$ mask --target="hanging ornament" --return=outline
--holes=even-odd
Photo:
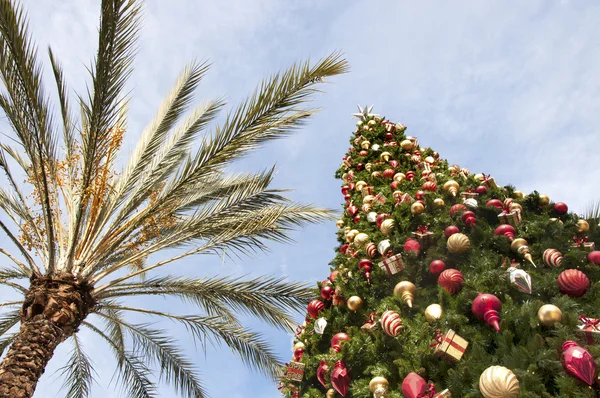
[[[377,253],[377,247],[373,242],[369,242],[365,248],[365,250],[369,257],[374,258]]]
[[[593,251],[589,253],[588,252],[587,259],[588,261],[596,265],[600,265],[600,251]]]
[[[363,248],[369,241],[369,236],[365,233],[360,233],[356,234],[353,240],[354,245],[358,248]]]
[[[584,233],[588,231],[589,231],[589,223],[585,220],[581,219],[577,221],[578,231],[580,233]]]
[[[422,189],[426,191],[434,192],[437,190],[437,186],[435,182],[427,181],[422,185]]]
[[[516,253],[522,258],[528,261],[535,267],[536,266],[533,261],[528,244],[526,240],[522,238],[517,238],[512,241],[511,246],[511,250]]]
[[[445,228],[445,236],[448,238],[453,235],[460,232],[460,229],[456,226],[449,226]]]
[[[548,205],[550,202],[550,200],[548,196],[544,194],[540,194],[539,197],[539,204],[543,206]]]
[[[475,316],[481,320],[483,320],[494,328],[498,332],[500,331],[500,327],[499,323],[500,319],[499,315],[499,311],[501,311],[502,305],[501,301],[493,294],[485,294],[479,293],[473,302],[472,307],[472,311]]]
[[[455,233],[448,238],[447,244],[447,248],[450,253],[457,254],[462,254],[467,252],[470,248],[470,241],[467,235],[460,233]]]
[[[476,217],[474,212],[470,211],[467,211],[462,213],[461,217],[463,221],[467,226],[472,227],[476,224]]]
[[[382,174],[383,178],[390,179],[392,179],[395,174],[395,172],[393,169],[389,168],[390,169],[385,169]]]
[[[546,266],[553,267],[559,267],[562,265],[563,257],[562,253],[555,249],[546,249],[543,254],[543,261]]]
[[[592,386],[595,380],[596,368],[594,359],[590,353],[584,348],[580,346],[574,341],[565,341],[562,346],[562,354],[561,361],[567,374],[579,380],[584,382],[590,386]]]
[[[519,382],[515,374],[510,369],[500,366],[490,366],[481,375],[479,381],[479,388],[482,394],[486,398],[517,398],[520,393],[520,387]]]
[[[437,207],[441,207],[440,208],[445,206],[445,204],[444,200],[440,198],[435,198],[433,202]]]
[[[389,218],[387,219],[386,219],[381,223],[380,230],[384,235],[389,235],[393,230],[395,226],[395,222],[393,219]]]
[[[404,252],[408,253],[409,252],[416,254],[420,254],[419,253],[421,249],[419,242],[416,240],[411,238],[407,238],[404,243]]]
[[[370,273],[372,269],[372,264],[371,260],[367,259],[361,259],[359,263],[358,268],[364,272],[365,277],[370,284]]]
[[[562,320],[562,314],[561,310],[557,306],[550,304],[545,304],[540,307],[537,314],[540,322],[543,326],[550,327],[554,327],[556,323],[560,323]]]
[[[478,205],[478,203],[476,199],[472,198],[468,198],[463,201],[463,204],[468,208],[472,210],[473,210],[477,209]]]
[[[336,226],[339,230],[340,229],[344,227],[344,221],[340,219],[336,221]]]
[[[394,291],[394,295],[399,298],[407,304],[409,308],[412,308],[414,297],[417,291],[417,287],[412,282],[408,281],[402,281],[395,285]]]
[[[463,212],[468,210],[468,208],[463,204],[459,203],[452,206],[451,207],[449,212],[451,217],[462,215]]]
[[[417,373],[411,372],[404,379],[402,383],[402,393],[405,398],[414,398],[427,397],[427,382],[420,376]]]
[[[362,298],[358,296],[352,296],[348,298],[347,303],[347,307],[352,311],[356,312],[362,306],[363,302]]]
[[[439,357],[444,359],[451,363],[454,363],[461,360],[469,344],[468,341],[463,338],[450,328],[444,336],[439,328],[435,333],[434,343],[429,346],[434,348],[434,354]]]
[[[308,305],[307,310],[308,313],[311,318],[317,318],[319,313],[323,310],[325,309],[325,307],[324,303],[319,300],[315,300],[317,299],[311,301]]]
[[[443,186],[443,189],[445,192],[450,194],[455,197],[457,195],[458,191],[459,185],[456,181],[452,180],[448,180]]]
[[[568,206],[565,203],[561,202],[557,202],[559,203],[555,203],[553,208],[554,208],[555,213],[556,213],[559,215],[563,215],[567,214],[568,210]]]
[[[318,318],[315,322],[314,329],[315,333],[322,335],[328,323],[326,319],[322,317],[320,318]]]
[[[385,239],[385,240],[380,241],[377,246],[377,250],[382,256],[385,255],[390,250],[391,246],[389,239]]]
[[[380,323],[385,334],[392,337],[396,337],[400,334],[402,327],[402,322],[400,316],[395,311],[388,310],[383,313],[380,319]]]
[[[445,269],[446,265],[443,260],[435,260],[430,263],[430,264],[429,268],[431,273],[435,275],[440,273]]]
[[[384,398],[388,390],[389,384],[388,380],[383,377],[377,376],[372,379],[369,384],[369,389],[372,394],[373,392],[373,398]]]
[[[334,292],[334,290],[333,288],[329,283],[321,288],[321,297],[326,300],[330,300]]]
[[[347,394],[350,381],[350,377],[346,368],[343,362],[337,361],[334,366],[331,376],[331,383],[334,388],[340,395],[344,396]]]
[[[425,207],[422,202],[416,201],[411,206],[411,213],[415,215],[419,215],[423,213],[425,211]]]
[[[445,269],[440,275],[438,279],[438,284],[446,290],[451,294],[457,294],[461,289],[463,281],[464,283],[464,278],[461,272],[455,269]]]
[[[511,242],[515,239],[516,230],[512,225],[508,224],[502,224],[495,229],[495,235],[502,236],[504,236]]]
[[[492,199],[486,202],[486,204],[487,207],[494,207],[498,209],[499,210],[503,210],[504,207],[503,202],[498,199]]]
[[[335,398],[336,393],[334,389],[329,389],[326,394],[326,398]]]
[[[400,142],[400,146],[403,150],[408,151],[412,150],[414,145],[413,146],[413,142],[407,139],[404,140]]]
[[[391,156],[391,154],[390,153],[386,151],[387,152],[382,152],[379,157],[380,157],[380,160],[382,160],[386,162],[390,160]]]
[[[339,332],[332,337],[331,343],[331,347],[334,351],[339,352],[341,351],[341,346],[342,342],[346,341],[350,341],[350,336],[347,334],[343,332]]]
[[[415,177],[415,173],[412,171],[407,171],[406,174],[406,178],[409,182],[410,181],[414,180]]]
[[[432,304],[425,308],[425,318],[428,323],[431,323],[442,318],[443,312],[441,305],[437,304]]]
[[[400,172],[401,173],[396,173],[393,178],[393,180],[398,182],[399,183],[406,179],[406,175],[405,174]]]
[[[479,185],[479,186],[475,188],[476,193],[480,194],[478,195],[483,195],[487,194],[488,190],[488,188],[484,185]]]
[[[316,373],[318,381],[320,382],[323,387],[327,388],[327,384],[326,375],[330,372],[330,368],[327,362],[325,361],[321,361],[317,369]]]
[[[510,282],[518,287],[522,291],[531,295],[532,291],[532,287],[531,278],[529,274],[524,270],[512,266],[507,269],[507,273],[509,274],[509,278]]]
[[[561,293],[566,294],[571,297],[578,297],[582,296],[586,293],[590,286],[590,281],[588,277],[582,272],[576,269],[568,269],[559,274],[557,281],[558,286]]]

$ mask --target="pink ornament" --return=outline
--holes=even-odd
[[[394,170],[390,168],[383,171],[383,177],[389,179],[393,178],[394,174],[395,176],[395,172]]]
[[[319,382],[323,385],[323,387],[327,388],[326,375],[329,371],[330,370],[329,366],[326,361],[321,361],[317,370],[317,378]]]
[[[504,206],[503,207],[503,202],[497,199],[490,199],[486,204],[487,207],[496,207],[497,209],[502,211]]]
[[[596,367],[594,359],[590,353],[584,348],[580,346],[574,341],[565,341],[562,346],[562,356],[561,361],[566,372],[571,376],[584,382],[590,386],[594,385],[596,371]]]
[[[472,307],[472,311],[475,316],[481,320],[483,320],[494,328],[498,332],[500,331],[500,327],[499,323],[500,319],[499,315],[499,311],[501,311],[502,305],[501,301],[493,294],[484,294],[480,293],[473,302]]]
[[[393,181],[390,185],[390,189],[393,191],[397,189],[399,185],[399,182],[397,181]]]
[[[567,214],[568,210],[568,206],[564,203],[563,202],[559,202],[554,204],[554,211],[559,215],[563,215]]]
[[[578,297],[582,296],[586,293],[590,286],[590,281],[588,277],[582,272],[576,269],[569,269],[562,272],[558,277],[557,282],[559,289],[561,293],[566,294],[571,297]]]
[[[447,238],[456,233],[460,233],[460,229],[458,227],[454,226],[448,226],[445,230],[445,235]]]
[[[501,236],[505,236],[508,240],[512,242],[514,239],[516,233],[516,229],[511,225],[507,224],[502,224],[495,229],[495,235]]]
[[[332,337],[331,344],[332,349],[336,351],[336,352],[340,352],[341,350],[341,343],[344,341],[350,341],[350,336],[343,332],[341,332],[336,334]]]
[[[459,292],[462,287],[462,283],[464,282],[464,278],[461,272],[455,269],[445,269],[440,275],[438,279],[438,284],[446,290],[451,294],[455,294]]]
[[[430,263],[430,272],[433,274],[438,274],[442,272],[445,269],[446,265],[442,260],[435,260]]]
[[[418,200],[422,200],[425,194],[425,192],[420,190],[416,192],[415,197]]]
[[[594,264],[599,265],[600,265],[600,251],[593,251],[589,253],[587,257],[588,261]]]
[[[486,186],[484,185],[479,185],[475,190],[479,195],[483,195],[487,194],[488,190]]]
[[[408,238],[404,243],[404,252],[412,252],[416,254],[419,254],[421,248],[419,242],[411,238]]]
[[[340,395],[344,396],[347,394],[349,385],[351,380],[347,370],[344,364],[340,361],[335,363],[334,368],[331,375],[331,383],[334,388]]]
[[[459,204],[461,203],[453,205],[450,209],[450,213],[451,217],[454,217],[456,215],[461,215],[463,212],[468,210],[468,208],[463,204]]]
[[[422,377],[415,373],[411,371],[404,379],[402,383],[402,393],[405,398],[417,398],[426,397],[427,389],[427,383]]]
[[[309,315],[313,318],[317,318],[319,314],[325,307],[324,303],[319,300],[315,300],[317,299],[311,301],[308,305],[307,311]]]

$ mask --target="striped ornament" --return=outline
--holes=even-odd
[[[402,322],[400,316],[396,312],[388,310],[389,311],[385,311],[381,317],[380,322],[383,330],[385,334],[392,337],[396,337],[400,334],[402,327]]]
[[[563,257],[562,253],[555,249],[546,249],[543,254],[543,261],[546,266],[553,267],[558,267],[562,265]]]
[[[367,244],[365,249],[368,255],[368,256],[372,258],[376,256],[377,252],[377,246],[372,242],[370,242]]]

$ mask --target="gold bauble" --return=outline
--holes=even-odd
[[[429,164],[431,164],[435,163],[435,159],[431,156],[427,156],[426,158],[425,156],[425,162]]]
[[[368,185],[366,182],[361,180],[361,181],[356,182],[355,187],[356,191],[360,192],[362,191],[364,187]]]
[[[448,170],[450,173],[454,173],[458,171],[460,169],[459,166],[455,165],[450,165],[452,166],[448,166]]]
[[[482,174],[476,174],[475,176],[474,174],[474,179],[481,182],[485,180],[485,176]]]
[[[414,298],[414,294],[415,295],[417,291],[417,287],[413,283],[409,281],[402,281],[397,284],[394,289],[394,296],[401,298],[411,309]]]
[[[585,220],[581,219],[577,221],[578,231],[579,232],[581,233],[589,231],[589,223]]]
[[[516,198],[523,198],[524,196],[523,192],[516,190],[517,191],[513,191],[513,196]]]
[[[361,142],[361,148],[364,149],[369,149],[370,145],[370,142],[367,140]]]
[[[347,302],[347,306],[350,310],[355,312],[362,306],[363,302],[362,298],[358,296],[352,296],[348,298]]]
[[[445,204],[444,200],[440,198],[435,198],[433,202],[436,206],[440,207],[444,207],[445,205]]]
[[[339,230],[340,229],[344,227],[344,221],[340,219],[336,221],[336,226]]]
[[[403,150],[408,151],[412,150],[413,146],[413,142],[407,139],[402,141],[401,141],[400,145]]]
[[[539,308],[538,313],[538,318],[540,322],[543,326],[549,327],[553,327],[557,322],[562,322],[562,314],[561,310],[557,306],[550,304],[545,304]]]
[[[437,304],[432,304],[425,308],[425,318],[427,322],[431,323],[435,321],[440,319],[442,317],[443,313],[441,305]]]
[[[298,343],[294,344],[293,348],[293,352],[296,351],[296,350],[302,348],[300,349],[305,349],[305,344],[301,342],[296,342]]]
[[[513,202],[512,204],[511,202],[510,209],[513,210],[517,210],[523,213],[523,209],[522,207],[519,203]]]
[[[379,178],[382,174],[380,171],[375,171],[371,173],[371,178],[375,179]]]
[[[404,173],[396,173],[393,178],[395,180],[393,181],[402,182],[406,177]]]
[[[449,193],[453,196],[456,196],[458,192],[459,185],[456,181],[452,180],[448,180],[443,186],[443,190],[448,193]]]
[[[372,126],[376,125],[377,121],[373,119],[372,119],[368,121],[368,125],[371,126]]]
[[[391,154],[389,152],[385,151],[380,154],[380,160],[386,161],[387,162],[391,158]]]
[[[369,241],[369,236],[365,233],[359,233],[354,237],[353,242],[356,247],[361,248],[365,246]]]
[[[363,203],[372,203],[375,198],[375,196],[373,195],[367,195],[363,197]]]
[[[539,197],[539,204],[542,205],[548,205],[550,203],[550,199],[547,195],[543,194],[540,194]]]
[[[467,235],[460,233],[455,233],[448,238],[447,244],[447,248],[450,253],[457,254],[461,254],[469,251],[470,247],[470,241]]]
[[[372,167],[372,164],[371,163],[367,163],[365,164],[365,168],[367,171],[371,171]]]
[[[481,374],[479,382],[479,388],[482,394],[486,398],[518,398],[520,391],[519,381],[514,373],[510,369],[500,366],[492,366],[488,368]]]
[[[369,384],[369,389],[373,394],[373,398],[384,398],[389,386],[389,382],[383,377],[377,376],[372,379]]]
[[[335,398],[336,393],[334,389],[329,389],[326,394],[326,398]]]
[[[418,215],[422,214],[425,210],[425,209],[424,205],[420,202],[414,202],[411,206],[411,213],[417,215]]]
[[[346,241],[351,244],[357,234],[359,233],[359,231],[355,229],[351,230],[346,233]]]
[[[380,230],[383,234],[387,236],[391,233],[395,226],[395,222],[392,218],[388,218],[381,223]]]
[[[517,238],[512,241],[511,246],[511,250],[516,253],[521,257],[525,259],[531,263],[535,267],[531,253],[526,240],[522,238]]]

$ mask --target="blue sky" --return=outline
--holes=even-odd
[[[374,111],[407,126],[409,134],[417,136],[422,146],[434,147],[445,159],[476,172],[491,173],[500,184],[513,184],[526,193],[534,189],[549,195],[552,200],[566,202],[572,211],[583,212],[591,200],[600,199],[600,174],[594,165],[600,142],[600,34],[600,3],[577,1],[496,1],[412,2],[408,1],[226,0],[203,2],[191,0],[148,0],[134,75],[130,83],[132,99],[126,150],[131,150],[143,126],[152,118],[160,102],[186,63],[194,58],[210,60],[214,66],[198,91],[198,101],[225,95],[233,105],[250,93],[261,78],[305,58],[317,59],[335,50],[342,50],[350,62],[352,73],[333,79],[316,102],[325,109],[292,138],[271,144],[234,168],[258,170],[278,162],[277,186],[295,188],[292,198],[339,210],[341,201],[340,182],[332,178],[348,146],[356,104],[375,104]],[[297,231],[294,245],[272,245],[272,253],[233,263],[216,258],[194,258],[168,266],[162,271],[191,275],[285,275],[294,280],[315,281],[325,279],[336,242],[333,222]],[[87,80],[85,68],[95,53],[99,5],[97,0],[22,0],[30,15],[30,26],[43,54],[48,43],[63,62],[70,86],[81,92]],[[251,372],[224,349],[211,349],[205,354],[197,351],[182,329],[173,329],[196,362],[213,397],[278,397],[274,384]],[[92,353],[98,375],[93,396],[121,397],[110,382],[115,367],[104,345],[84,333],[84,347]],[[60,381],[55,372],[67,356],[68,347],[60,347],[38,388],[35,397],[60,397]],[[291,357],[291,336],[250,321],[251,325],[265,332],[284,359]],[[158,299],[142,303],[167,309],[176,303]],[[172,396],[172,389],[163,387],[162,396]]]

